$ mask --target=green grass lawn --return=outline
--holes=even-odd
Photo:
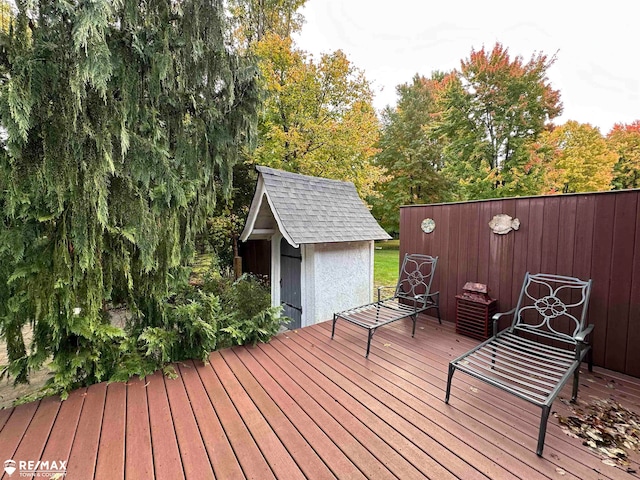
[[[374,300],[377,300],[377,287],[382,285],[387,286],[395,286],[398,278],[399,262],[399,242],[392,240],[387,242],[380,242],[376,243],[376,249],[374,255]],[[382,292],[388,296],[393,293],[392,288]],[[382,246],[382,250],[377,248]]]
[[[390,240],[382,242],[376,242],[374,256],[374,300],[377,300],[377,286],[395,286],[397,282],[399,266],[399,240]],[[193,278],[200,278],[209,267],[212,259],[212,254],[202,254],[197,256],[193,266]],[[392,294],[392,289],[382,292],[388,296]]]
[[[213,254],[209,253],[204,254],[200,254],[196,255],[196,257],[192,266],[192,275],[199,278],[209,269],[213,258]]]

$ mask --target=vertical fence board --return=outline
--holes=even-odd
[[[640,377],[640,349],[634,348],[640,341],[640,190],[467,202],[454,204],[401,207],[401,255],[407,252],[424,253],[440,256],[434,287],[441,291],[441,312],[444,320],[455,321],[455,297],[467,280],[489,284],[492,297],[498,298],[500,310],[507,310],[515,305],[525,271],[550,273],[594,279],[588,321],[595,324],[593,339],[595,364]],[[496,235],[489,230],[488,223],[499,212],[521,219],[520,230],[504,235]],[[437,221],[434,233],[427,235],[420,230],[420,221],[429,217]]]
[[[475,281],[476,273],[475,271],[471,274],[469,270],[471,258],[476,258],[476,253],[469,250],[476,247],[472,244],[469,238],[471,233],[470,223],[469,221],[472,208],[470,204],[465,204],[457,209],[453,208],[453,212],[456,217],[459,230],[458,249],[459,247],[458,258],[458,264],[455,274],[452,269],[452,276],[455,275],[455,282],[456,288],[460,291],[466,281]]]
[[[613,236],[613,226],[615,210],[615,198],[611,196],[604,196],[597,199],[595,207],[595,223],[591,267],[593,284],[591,301],[590,320],[597,325],[598,332],[593,338],[594,356],[597,352],[597,358],[605,364],[610,365],[612,352],[607,349],[607,336],[609,332],[608,323],[608,296],[610,291]]]
[[[450,265],[451,276],[450,274],[447,284],[447,296],[451,304],[449,308],[455,308],[455,296],[459,288],[458,281],[458,266],[460,262],[460,255],[461,251],[460,247],[461,239],[460,218],[459,211],[450,205],[448,209],[448,213],[450,230],[449,242],[450,248],[448,257],[448,262]]]
[[[523,199],[516,202],[516,216],[520,221],[520,227],[517,235],[514,233],[513,270],[512,280],[513,284],[509,305],[515,305],[520,293],[520,289],[524,276],[528,269],[527,262],[527,240],[529,236],[531,228],[529,219],[530,203],[530,199]]]
[[[467,229],[467,244],[466,246],[468,255],[466,269],[466,274],[462,280],[463,284],[458,287],[461,288],[466,281],[479,282],[478,260],[479,255],[479,236],[480,226],[479,204],[467,204],[469,208],[467,212],[462,212],[461,221]]]
[[[532,273],[537,273],[541,272],[541,256],[542,242],[544,223],[544,202],[542,198],[533,198],[530,202],[530,229],[528,239],[527,250],[526,254],[528,271]]]
[[[544,213],[542,232],[541,263],[541,271],[557,273],[557,266],[559,231],[560,201],[560,197],[549,197],[544,203],[543,209]]]
[[[514,280],[513,276],[515,240],[516,238],[515,232],[512,234],[501,235],[499,239],[501,244],[498,252],[499,260],[498,282],[499,288],[499,297],[503,299],[505,303],[509,302],[512,297],[512,290],[519,288],[513,285]],[[502,207],[502,211],[512,217],[517,219],[516,212],[516,202],[514,199],[504,200]]]
[[[640,345],[640,248],[637,247],[640,242],[640,197],[638,197],[636,210],[634,244],[635,246],[632,263],[633,267],[632,272],[632,280],[630,292],[629,311],[629,326],[627,342],[627,354],[625,372],[636,377],[640,377],[640,350],[637,345]]]
[[[629,302],[631,291],[633,256],[633,246],[635,235],[635,219],[637,211],[637,198],[624,192],[615,197],[615,215],[613,225],[613,242],[611,252],[611,281],[608,302],[607,341],[606,345],[607,361],[611,368],[618,371],[624,370],[626,362],[626,357],[629,314]]]

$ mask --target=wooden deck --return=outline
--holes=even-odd
[[[365,360],[366,330],[339,321],[334,340],[330,340],[330,322],[281,334],[268,344],[250,348],[234,348],[211,354],[210,363],[188,362],[178,364],[178,379],[169,379],[157,374],[125,383],[100,384],[73,392],[65,402],[52,398],[0,411],[0,460],[67,460],[67,479],[135,479],[326,478],[541,479],[640,479],[640,474],[603,464],[601,457],[562,431],[554,417],[550,418],[543,459],[535,455],[540,409],[458,373],[454,378],[450,406],[443,403],[448,361],[478,342],[455,334],[450,324],[441,326],[428,317],[420,317],[415,338],[410,338],[411,321],[407,319],[379,329],[373,340],[370,358]],[[596,368],[592,376],[584,368],[579,399],[615,397],[622,404],[640,413],[640,380]],[[558,400],[553,409],[565,415],[568,407]],[[633,455],[631,469],[640,472],[637,455]]]

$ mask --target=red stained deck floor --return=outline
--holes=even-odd
[[[563,432],[555,418],[550,417],[543,459],[535,455],[540,409],[458,372],[454,377],[450,406],[443,403],[448,361],[478,342],[455,334],[451,325],[439,325],[429,317],[421,317],[415,338],[410,337],[411,321],[401,321],[377,330],[369,359],[364,358],[367,331],[339,321],[334,341],[330,339],[330,322],[281,334],[268,344],[248,348],[240,347],[212,353],[209,364],[188,361],[177,365],[178,378],[170,379],[157,374],[123,383],[99,384],[73,392],[64,403],[52,398],[0,411],[0,460],[67,460],[67,479],[116,478],[139,479],[327,478],[540,479],[640,479],[640,475],[601,463],[603,458]],[[630,409],[640,413],[640,380],[596,368],[591,375],[583,368],[579,401],[612,397]],[[568,407],[558,399],[552,409],[567,416]],[[639,456],[634,453],[629,468],[640,473]]]

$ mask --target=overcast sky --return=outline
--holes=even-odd
[[[302,32],[295,37],[297,45],[317,57],[322,53],[342,49],[355,66],[364,71],[374,90],[376,109],[396,102],[396,86],[410,81],[416,72],[428,76],[435,70],[446,71],[459,67],[461,59],[468,57],[472,48],[491,47],[498,41],[508,48],[511,56],[522,55],[527,61],[535,51],[557,56],[556,63],[547,71],[552,87],[560,90],[565,113],[554,122],[558,124],[570,119],[598,126],[604,135],[617,122],[629,123],[640,118],[640,0],[609,0],[605,2],[587,2],[568,0],[540,0],[533,2],[458,0],[431,1],[421,0],[309,0],[302,11],[307,21]]]

